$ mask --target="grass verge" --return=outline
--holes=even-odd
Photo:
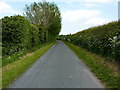
[[[120,89],[120,73],[119,68],[120,66],[116,64],[114,66],[114,64],[107,61],[106,60],[106,59],[98,55],[96,55],[80,47],[74,46],[74,45],[67,42],[65,42],[66,45],[71,48],[80,59],[88,66],[89,66],[91,71],[96,75],[99,80],[101,80],[101,81],[106,88],[116,88]]]
[[[8,64],[16,61],[17,59],[18,61],[18,58],[23,56],[29,51],[27,50],[22,50],[10,56],[3,57],[2,55],[2,67]]]
[[[30,50],[26,49],[21,50],[11,55],[2,56],[2,67],[6,65],[16,61],[17,59],[18,61],[18,58],[23,56],[27,54],[28,53],[29,53],[33,52],[42,47],[48,44],[49,43],[45,43],[43,44],[42,44],[36,47],[32,47]],[[0,50],[1,50],[1,49],[0,48]]]
[[[27,70],[29,66],[30,66],[38,59],[52,46],[56,43],[52,43],[47,45],[46,45],[35,51],[36,52],[29,53],[22,57],[18,60],[9,64],[8,64],[2,68],[2,88],[7,88],[10,83],[12,82],[25,71]]]

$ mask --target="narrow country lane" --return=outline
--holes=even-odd
[[[38,60],[23,74],[14,82],[8,87],[13,88],[103,88],[103,87],[93,74],[89,71],[89,68],[85,65],[84,65],[82,61],[78,59],[78,57],[74,54],[72,50],[71,50],[61,41],[57,41],[57,43],[52,47]]]

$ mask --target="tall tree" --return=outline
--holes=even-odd
[[[30,5],[31,6],[26,5],[25,12],[24,14],[27,18],[28,19],[32,22],[30,23],[37,25],[39,27],[43,27],[44,29],[44,30],[48,31],[49,36],[50,35],[57,36],[59,33],[61,29],[61,15],[60,11],[58,7],[55,3],[46,2],[42,2],[36,3],[34,1],[34,3]]]

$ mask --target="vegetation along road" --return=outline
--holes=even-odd
[[[2,45],[0,49],[2,50],[1,55],[2,53],[2,64],[0,70],[2,67],[2,83],[0,83],[0,87],[5,88],[11,87],[12,88],[104,88],[102,87],[109,88],[115,88],[120,89],[120,20],[116,21],[110,22],[106,24],[89,28],[85,30],[81,30],[73,34],[64,35],[60,35],[62,27],[62,14],[59,7],[53,2],[47,2],[43,0],[43,2],[34,2],[30,4],[25,4],[23,15],[6,16],[0,19],[1,24],[0,28],[2,28]],[[58,41],[54,46],[56,39],[62,41]],[[74,23],[72,27],[76,26]],[[65,44],[62,42],[64,40]],[[91,73],[93,71],[94,75]]]
[[[57,43],[52,47],[39,59],[23,74],[14,82],[8,87],[13,88],[101,88],[104,86],[100,84],[99,80],[97,80],[95,76],[90,72],[88,67],[84,65],[84,63],[80,60],[77,57],[62,41],[57,41]]]

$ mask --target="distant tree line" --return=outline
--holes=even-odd
[[[84,30],[75,34],[69,35],[62,35],[57,38],[59,39],[65,40],[67,41],[74,44],[75,45],[80,46],[94,53],[102,55],[102,56],[111,58],[116,61],[120,62],[120,21],[115,21],[117,22],[112,22],[104,25],[91,28],[90,28],[86,30]]]
[[[25,9],[24,16],[17,15],[8,17],[7,16],[3,18],[2,19],[2,52],[3,58],[5,57],[9,57],[18,52],[24,50],[30,51],[34,49],[32,48],[38,48],[42,45],[49,42],[55,41],[55,40],[61,29],[61,16],[60,11],[56,4],[55,3],[43,2],[35,3],[35,2],[29,6],[27,5],[26,4]],[[4,63],[4,58],[3,61]],[[10,63],[9,60],[8,62]]]

